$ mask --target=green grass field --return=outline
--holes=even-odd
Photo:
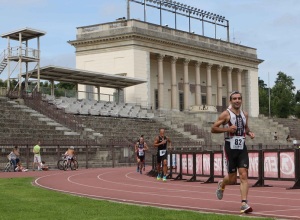
[[[0,220],[7,220],[11,219],[16,220],[20,219],[29,220],[48,220],[71,219],[75,220],[114,219],[126,220],[145,219],[153,220],[160,219],[186,219],[190,220],[197,219],[204,219],[215,220],[220,219],[224,220],[233,219],[245,219],[244,217],[212,214],[206,214],[189,211],[180,211],[133,205],[123,204],[113,202],[97,200],[69,195],[40,188],[32,185],[33,178],[13,178],[9,179],[0,179]],[[264,220],[268,218],[260,218]]]

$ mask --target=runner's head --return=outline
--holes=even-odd
[[[242,102],[242,96],[240,92],[238,91],[233,91],[230,95],[230,103],[232,107],[233,108],[238,110],[241,106]]]
[[[140,136],[139,143],[144,143],[144,139],[145,138],[141,137]]]
[[[164,128],[160,128],[159,131],[160,136],[164,136],[165,130]]]

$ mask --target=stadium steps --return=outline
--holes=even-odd
[[[254,131],[256,135],[255,139],[247,138],[247,145],[256,145],[260,144],[277,146],[278,145],[287,145],[285,138],[290,132],[289,128],[271,119],[259,117],[259,118],[249,117],[249,126],[253,132]],[[165,125],[175,129],[185,135],[189,134],[185,131],[184,126],[186,124],[190,124],[202,129],[208,133],[211,133],[211,127],[214,122],[218,117],[219,113],[195,113],[173,112],[165,112],[162,116],[161,113],[157,113],[157,117],[160,116],[160,121],[162,121]],[[206,138],[211,140],[205,140],[206,143],[211,143],[211,145],[224,145],[224,134],[212,134],[206,137]],[[274,140],[274,132],[277,132],[278,136],[278,141]],[[298,132],[300,128],[300,124],[298,130]]]

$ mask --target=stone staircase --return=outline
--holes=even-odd
[[[149,146],[153,145],[155,137],[158,135],[158,131],[160,127],[165,127],[161,122],[157,120],[126,118],[120,118],[97,116],[86,116],[78,115],[78,116],[84,125],[103,135],[100,140],[103,145],[110,145],[115,142],[115,145],[126,146],[135,144],[137,140],[140,135],[144,135],[145,139]],[[170,137],[173,144],[171,145],[176,146],[190,145],[192,144],[196,145],[199,144],[195,140],[191,140],[189,136],[183,134],[171,128],[167,127],[166,130],[166,135]]]
[[[275,118],[272,120],[286,127],[290,127],[289,128],[290,133],[289,133],[291,140],[297,140],[298,144],[300,141],[300,121],[299,119],[283,118]],[[286,140],[287,135],[285,136],[279,136],[278,139],[281,140],[281,139]]]
[[[5,49],[0,55],[0,75],[6,67],[7,65],[7,54],[5,53]]]
[[[25,105],[19,103],[15,101],[12,101],[5,97],[0,97],[0,140],[3,144],[7,143],[14,144],[35,144],[39,140],[43,142],[49,143],[53,143],[53,141],[57,141],[76,140],[80,138],[82,134],[78,132],[73,131],[54,120],[32,109]]]
[[[207,145],[223,145],[224,141],[224,135],[222,134],[211,134],[211,127],[213,123],[218,119],[219,113],[215,112],[197,113],[170,112],[164,113],[166,114],[156,113],[156,116],[160,118],[161,122],[166,125],[185,135],[190,135],[190,139],[191,138],[195,140],[202,141]],[[264,117],[249,117],[249,125],[250,129],[254,132],[256,136],[253,140],[247,137],[247,145],[256,145],[260,144],[267,145],[287,145],[285,138],[290,132],[288,127],[286,127],[271,119]],[[190,131],[186,131],[185,125],[191,125],[201,129],[212,135],[201,137],[194,135]],[[277,132],[279,138],[276,142],[274,139],[274,132]],[[206,139],[210,138],[210,140]]]
[[[171,112],[166,112],[162,114],[160,113],[162,112],[155,112],[156,118],[156,120],[158,120],[163,124],[173,129],[187,137],[193,140],[201,143],[201,145],[209,145],[216,144],[211,140],[210,129],[210,124],[206,121],[202,119],[202,115],[200,114],[189,114],[181,112],[173,112],[169,111]],[[187,129],[187,124],[193,125],[197,127],[199,131],[201,128],[201,134],[193,132],[193,130]],[[214,117],[214,115],[210,115],[210,117]]]

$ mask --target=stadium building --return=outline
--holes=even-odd
[[[258,84],[258,65],[263,61],[258,59],[256,49],[237,44],[163,26],[132,19],[128,20],[123,19],[113,22],[86,26],[77,28],[76,40],[68,42],[76,48],[76,68],[92,71],[106,72],[112,74],[124,73],[125,76],[143,79],[148,82],[124,89],[124,102],[129,103],[138,103],[151,109],[179,111],[202,110],[220,111],[228,106],[228,94],[236,90],[241,91],[243,95],[243,107],[248,110],[250,116],[257,117],[259,113]],[[85,91],[89,93],[96,93],[96,88],[91,86],[79,85],[79,90]],[[112,89],[101,88],[101,93],[113,93]]]

